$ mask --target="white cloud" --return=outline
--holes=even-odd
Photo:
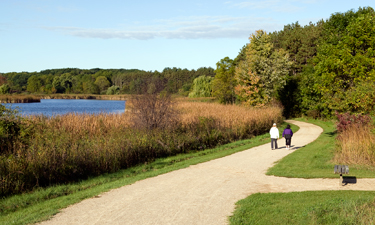
[[[159,20],[153,21],[152,25],[142,25],[140,24],[136,26],[114,29],[91,28],[69,27],[44,27],[44,29],[58,31],[68,35],[89,38],[97,38],[108,39],[112,38],[125,39],[131,39],[144,40],[157,38],[178,39],[207,39],[230,38],[246,38],[257,29],[263,29],[267,31],[273,31],[277,29],[281,29],[282,25],[269,18],[232,17],[225,16],[217,17],[202,16],[204,17],[187,17],[175,18],[167,20]]]

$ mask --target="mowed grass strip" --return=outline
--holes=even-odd
[[[216,148],[186,154],[182,154],[165,158],[158,159],[151,163],[137,166],[110,174],[106,174],[71,184],[65,185],[60,185],[47,188],[41,188],[30,193],[8,197],[0,200],[0,224],[27,224],[34,223],[46,220],[55,214],[61,209],[88,198],[94,197],[112,189],[131,184],[137,181],[187,167],[189,166],[219,158],[270,142],[269,133],[246,140],[243,140],[220,146]],[[291,124],[291,127],[295,133],[300,127]],[[286,123],[279,127],[281,133],[286,126]]]
[[[233,216],[229,217],[230,224],[234,225],[257,224],[261,225],[294,224],[375,224],[375,192],[367,191],[309,191],[307,192],[275,193],[262,193],[254,194],[242,200],[237,203],[237,208]]]
[[[304,147],[299,149],[291,154],[288,155],[282,159],[274,166],[267,171],[267,175],[272,175],[284,177],[303,178],[336,178],[339,176],[333,173],[334,169],[334,165],[340,163],[333,161],[336,148],[336,138],[337,134],[336,129],[335,122],[331,121],[325,121],[302,118],[295,120],[311,123],[322,127],[324,131],[318,138],[318,139]],[[356,165],[349,165],[349,175],[359,178],[375,178],[375,167]]]

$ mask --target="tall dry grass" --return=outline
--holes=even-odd
[[[281,115],[282,109],[278,107],[252,108],[247,108],[242,106],[236,105],[224,105],[215,103],[193,102],[188,102],[182,101],[178,103],[178,107],[182,113],[182,123],[188,124],[200,117],[211,117],[216,119],[222,125],[229,128],[236,128],[245,126],[249,126],[253,125],[255,129],[266,127],[268,130],[271,123],[271,126],[273,122],[282,122],[282,117]]]
[[[355,124],[350,126],[339,134],[337,139],[338,143],[338,148],[335,157],[335,161],[346,164],[366,165],[375,166],[375,135],[373,131],[374,127],[370,123],[362,126],[359,126]]]
[[[34,116],[29,118],[34,127],[33,131],[25,145],[17,145],[11,153],[0,154],[0,196],[20,193],[31,190],[36,187],[44,186],[75,181],[104,173],[116,171],[120,169],[151,161],[157,158],[193,151],[201,150],[236,140],[248,138],[268,131],[272,123],[282,121],[282,110],[275,107],[259,109],[252,109],[234,105],[221,105],[213,103],[191,102],[178,102],[177,107],[181,112],[180,122],[167,129],[143,130],[132,127],[132,114],[128,113],[122,114],[115,114],[85,115],[71,114],[53,117]]]
[[[40,102],[40,98],[36,96],[32,95],[17,95],[3,94],[1,95],[0,96],[0,103],[25,103]]]

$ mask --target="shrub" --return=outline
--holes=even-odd
[[[4,84],[0,86],[0,94],[9,94],[10,92],[10,88],[8,84]]]
[[[131,106],[131,112],[133,119],[133,126],[137,128],[144,129],[163,129],[172,127],[176,123],[178,122],[178,112],[175,108],[175,103],[172,99],[170,95],[164,94],[158,94],[147,94],[132,96],[129,102]]]
[[[107,95],[112,95],[119,94],[120,90],[120,87],[118,86],[112,86],[108,88],[106,92]]]
[[[340,134],[341,133],[346,130],[350,127],[355,126],[359,128],[363,127],[371,123],[371,117],[367,115],[355,115],[349,113],[349,112],[342,114],[338,114],[340,113],[336,112],[336,115],[338,119],[337,130]]]
[[[32,132],[31,122],[26,120],[20,116],[18,110],[9,108],[2,104],[0,104],[0,155],[5,153],[9,154],[15,151],[18,145],[26,145],[29,137]]]

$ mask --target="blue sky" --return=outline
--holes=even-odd
[[[96,68],[111,69],[140,69],[148,71],[161,71],[166,67],[175,67],[191,69],[202,67],[215,67],[219,60],[227,56],[235,58],[242,46],[248,43],[248,38],[255,30],[263,29],[269,32],[281,30],[286,25],[297,21],[303,25],[323,19],[328,19],[332,13],[341,12],[368,6],[375,8],[374,0],[267,0],[263,1],[243,0],[224,1],[216,0],[191,0],[187,1],[173,0],[140,0],[136,1],[116,0],[0,0],[0,72],[30,72],[48,69],[69,67],[85,69]]]

